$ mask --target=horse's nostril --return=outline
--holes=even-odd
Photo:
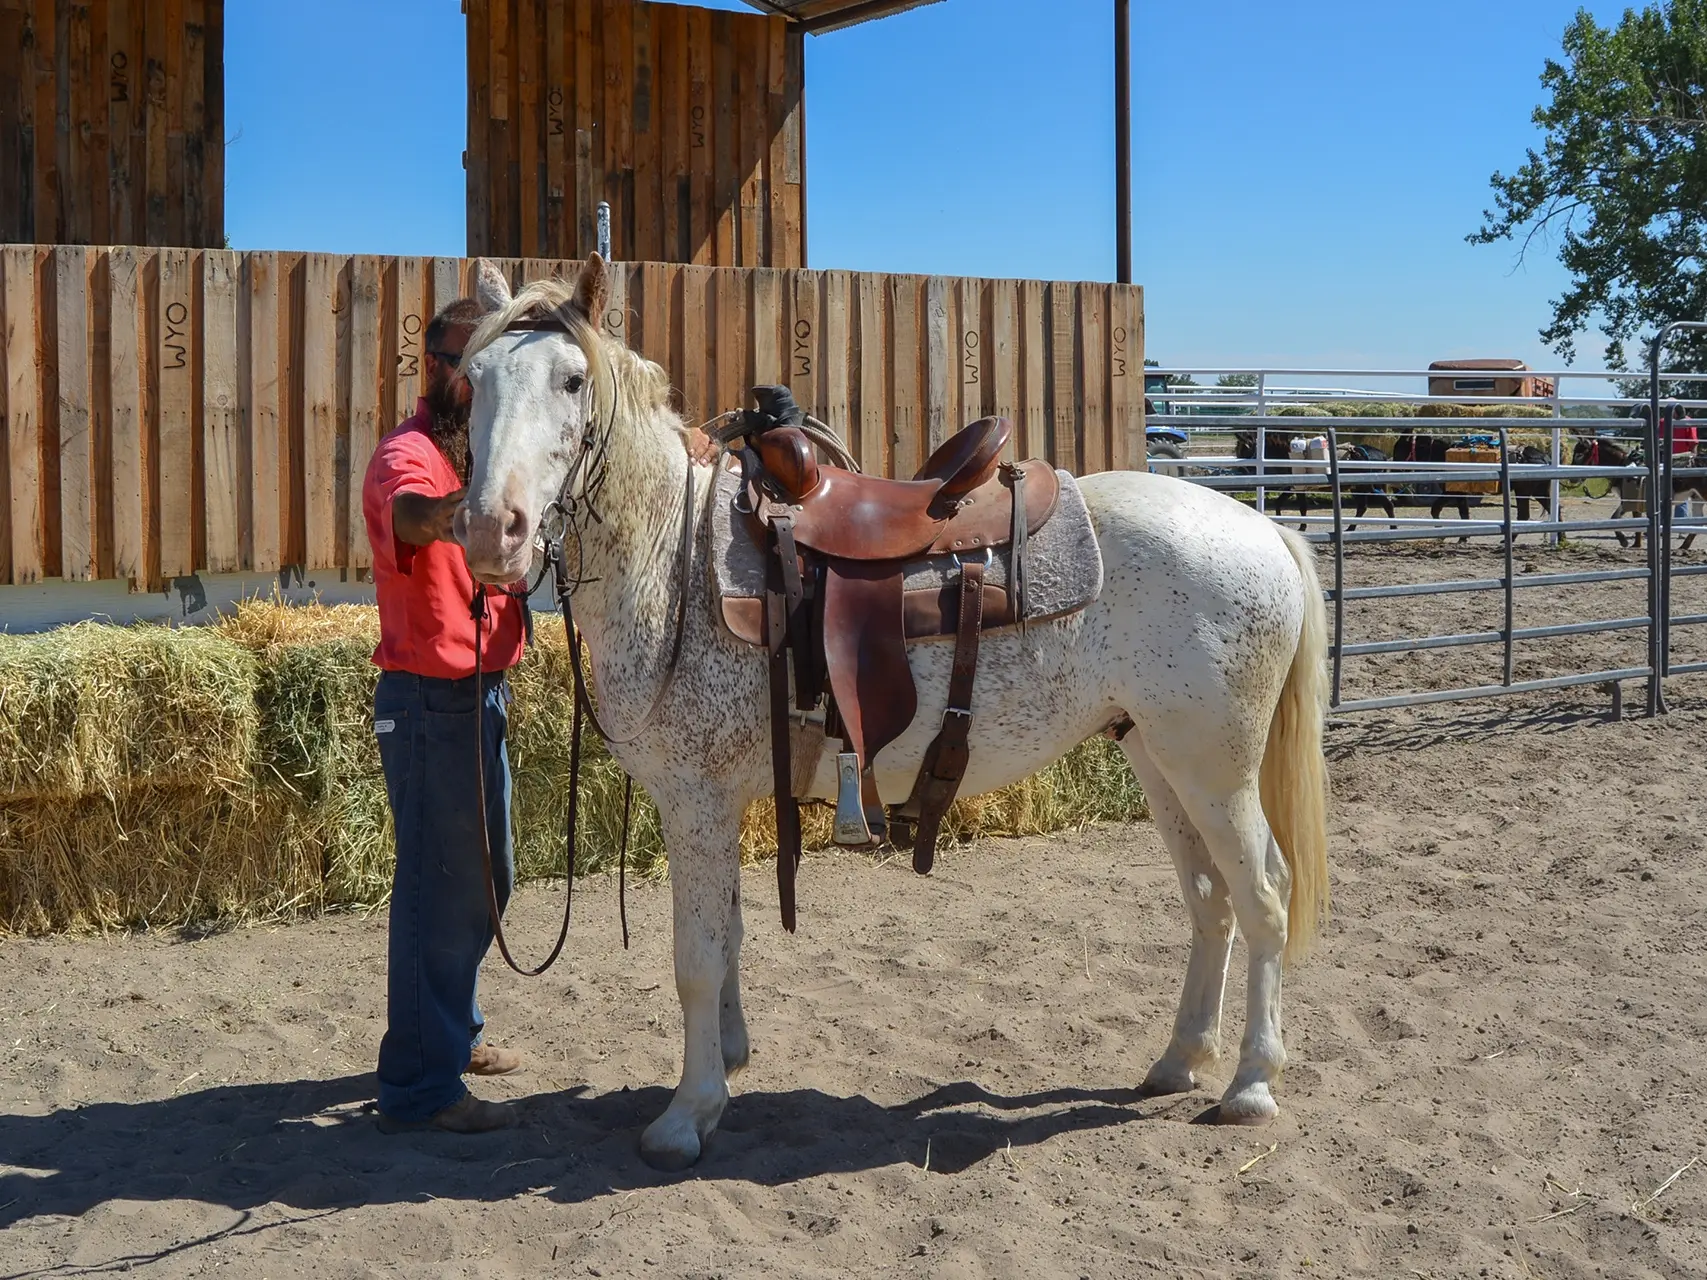
[[[519,540],[525,536],[527,531],[527,518],[525,514],[520,508],[512,507],[508,513],[504,527],[504,538],[512,541]]]

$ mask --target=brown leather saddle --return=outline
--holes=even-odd
[[[841,737],[834,836],[839,845],[863,847],[912,839],[916,872],[931,870],[938,830],[965,774],[980,631],[1026,622],[1025,549],[1027,540],[1054,514],[1060,479],[1047,462],[1001,463],[1013,426],[1004,418],[983,418],[942,443],[911,481],[869,477],[849,467],[819,462],[813,441],[841,453],[828,433],[808,423],[785,387],[754,388],[759,411],[745,411],[716,437],[740,457],[746,511],[767,552],[762,640],[770,658],[770,703],[781,909],[785,929],[795,929],[795,877],[802,850],[790,744],[791,713],[824,709],[826,735]],[[952,635],[956,639],[947,710],[907,800],[886,812],[873,780],[872,759],[911,726],[918,700],[907,658],[907,640]],[[932,557],[954,557],[958,580],[932,591],[904,591],[905,567]],[[1004,547],[1011,558],[1006,588],[984,582],[989,558]]]

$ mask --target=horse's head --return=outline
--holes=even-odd
[[[475,577],[489,583],[510,583],[524,576],[531,560],[533,537],[549,504],[567,488],[579,493],[598,464],[594,457],[602,417],[609,416],[611,374],[598,324],[609,293],[605,264],[596,254],[590,257],[572,285],[556,278],[534,282],[513,296],[504,277],[486,261],[481,261],[475,295],[488,314],[469,341],[461,368],[473,391],[469,435],[471,459],[467,496],[453,526]]]

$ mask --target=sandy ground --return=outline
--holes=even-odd
[[[1197,1125],[1232,1064],[1193,1096],[1142,1101],[1133,1089],[1166,1040],[1186,952],[1186,924],[1170,864],[1148,823],[950,851],[929,880],[852,855],[809,859],[798,936],[781,933],[769,867],[749,870],[745,978],[755,1057],[701,1166],[686,1176],[656,1176],[637,1159],[638,1129],[662,1108],[676,1077],[680,1019],[670,982],[667,888],[631,890],[634,950],[620,949],[612,884],[586,892],[568,960],[532,984],[489,966],[485,997],[493,1038],[529,1054],[528,1073],[476,1087],[522,1103],[524,1126],[489,1138],[381,1137],[371,1124],[372,1059],[382,1027],[384,918],[341,917],[194,940],[147,936],[0,942],[0,1276],[101,1274],[133,1268],[162,1276],[1045,1276],[1698,1277],[1707,1273],[1707,890],[1699,800],[1707,785],[1707,681],[1676,681],[1668,719],[1611,723],[1597,691],[1350,718],[1332,727],[1335,917],[1319,954],[1289,977],[1282,1117],[1260,1131]],[[1348,638],[1479,628],[1460,597],[1435,597],[1348,616]],[[1368,581],[1483,576],[1499,555],[1411,550],[1356,559]],[[558,891],[538,886],[522,892],[511,916],[529,952],[547,939]],[[1528,653],[1535,667],[1617,659],[1615,635]],[[1350,693],[1424,682],[1398,658],[1347,673]],[[1618,553],[1593,547],[1524,552],[1546,572]],[[1480,680],[1494,658],[1462,650],[1432,676]],[[1243,1029],[1242,947],[1228,992],[1230,1041]],[[1639,612],[1640,595],[1588,597],[1594,617]]]

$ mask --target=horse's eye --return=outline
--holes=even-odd
[[[571,394],[577,394],[581,391],[585,384],[585,380],[582,375],[576,374],[569,377],[566,383],[566,389]]]

